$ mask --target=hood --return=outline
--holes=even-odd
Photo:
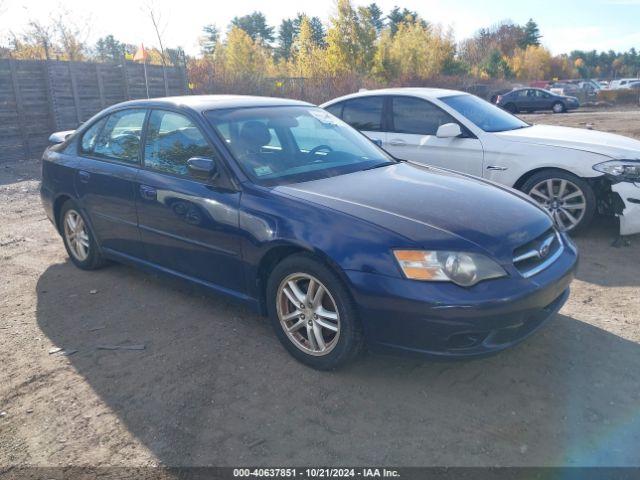
[[[548,125],[534,125],[530,127],[495,133],[500,138],[509,141],[560,147],[573,149],[602,155],[616,159],[640,159],[640,141],[624,136],[594,130]]]
[[[277,187],[277,191],[339,211],[374,224],[403,236],[424,248],[460,248],[484,251],[499,259],[511,260],[514,249],[541,234],[552,225],[550,218],[536,205],[505,187],[499,187],[485,181],[446,171],[408,163],[400,163],[392,165],[319,180]]]

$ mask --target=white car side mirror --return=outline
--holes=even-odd
[[[459,124],[455,123],[448,123],[440,126],[436,133],[436,137],[441,138],[452,138],[457,137],[462,135],[462,131]]]
[[[69,136],[75,132],[74,130],[71,130],[67,131],[62,131],[51,134],[48,140],[50,144],[59,144],[64,143]]]

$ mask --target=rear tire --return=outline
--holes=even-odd
[[[521,190],[528,195],[542,207],[549,212],[558,228],[572,234],[582,232],[592,222],[596,209],[596,199],[592,188],[588,182],[566,171],[555,169],[547,169],[534,174],[522,185]]]
[[[363,350],[363,335],[355,304],[346,285],[332,270],[309,254],[296,254],[286,258],[278,264],[270,274],[266,289],[266,299],[270,321],[279,340],[291,355],[299,361],[315,369],[322,370],[332,370],[343,366],[351,361]],[[323,297],[316,301],[319,296]]]
[[[106,262],[101,254],[97,243],[85,216],[77,204],[72,200],[67,200],[62,206],[59,218],[59,230],[62,236],[64,245],[71,260],[78,268],[85,270],[93,270],[102,267]]]

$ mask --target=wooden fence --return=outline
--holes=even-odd
[[[0,163],[11,160],[39,157],[46,147],[49,135],[55,131],[75,129],[83,122],[105,107],[127,100],[147,97],[143,65],[131,62],[116,64],[35,60],[10,60],[0,60]],[[147,65],[149,97],[188,94],[186,71],[182,68]]]

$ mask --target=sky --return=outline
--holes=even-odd
[[[294,16],[298,12],[320,17],[325,23],[335,11],[335,0],[232,0],[185,1],[167,0],[0,0],[0,38],[3,42],[9,31],[20,32],[31,18],[44,21],[62,12],[84,28],[87,42],[92,43],[101,36],[112,34],[124,43],[152,45],[157,44],[151,22],[144,8],[150,4],[160,13],[166,47],[182,46],[188,54],[198,54],[198,40],[203,25],[213,23],[224,32],[231,18],[260,10],[265,14],[269,23],[277,27],[282,19]],[[573,49],[622,51],[634,47],[640,51],[640,0],[528,0],[484,0],[480,1],[458,0],[377,0],[378,4],[386,14],[396,4],[416,11],[429,22],[452,27],[458,41],[469,37],[480,28],[508,19],[523,25],[530,17],[537,22],[543,35],[542,42],[554,54],[569,52]],[[373,0],[352,0],[353,5],[366,5]]]

